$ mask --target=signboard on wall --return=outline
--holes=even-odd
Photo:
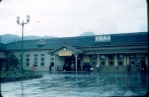
[[[72,51],[59,51],[59,56],[72,56]]]
[[[95,42],[111,42],[111,38],[110,35],[98,35],[100,36],[95,36]]]

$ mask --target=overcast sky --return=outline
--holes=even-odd
[[[98,35],[102,34],[121,33],[140,32],[147,31],[147,5],[146,0],[3,0],[0,4],[0,35],[7,34],[15,34],[21,36],[22,34],[22,29],[21,25],[18,25],[16,21],[16,17],[19,16],[22,23],[23,18],[25,22],[26,20],[26,16],[30,14],[30,22],[24,26],[24,36],[32,35],[41,36],[49,36],[66,37],[77,36],[85,32],[93,32]]]

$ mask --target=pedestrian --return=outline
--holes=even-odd
[[[72,62],[71,67],[71,71],[74,71],[74,64]]]
[[[32,65],[32,69],[34,72],[34,65]]]
[[[128,73],[130,70],[130,65],[128,63],[127,68]]]
[[[99,66],[98,62],[96,66],[97,72],[99,71]]]
[[[145,72],[146,70],[146,66],[145,61],[141,61],[141,64],[142,72]]]
[[[58,70],[58,66],[56,64],[55,69],[57,72]]]
[[[93,67],[91,65],[90,69],[91,73],[93,71]]]
[[[51,71],[51,65],[49,65],[49,71]]]

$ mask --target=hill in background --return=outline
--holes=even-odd
[[[9,34],[3,34],[5,35],[0,35],[0,43],[4,43],[5,44],[13,42],[17,40],[17,41],[22,40],[22,37],[21,37],[17,35]],[[54,36],[42,36],[44,37],[36,36],[24,36],[24,40],[30,40],[39,39],[44,38],[42,39],[51,38],[57,38]],[[91,32],[85,32],[80,35],[78,36],[88,36],[95,35],[95,33]]]

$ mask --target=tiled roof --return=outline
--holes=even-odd
[[[71,46],[66,45],[62,45],[61,47],[54,49],[48,53],[52,53],[60,49],[65,47],[70,49],[79,53],[82,53],[82,50],[77,49]]]
[[[59,47],[63,45],[69,45],[73,47],[89,46],[102,45],[121,45],[138,44],[148,44],[148,33],[146,32],[140,32],[136,33],[132,33],[116,34],[109,34],[111,37],[111,42],[107,43],[95,43],[95,36],[87,36],[71,37],[57,38],[43,39],[45,43],[46,44],[42,46],[38,46],[37,44],[40,40],[41,39],[35,40],[25,40],[24,43],[24,49],[51,49]],[[15,44],[14,45],[14,49],[22,49],[21,48],[21,41],[19,41]],[[13,49],[13,43],[9,43],[7,46],[8,50],[9,50]]]
[[[7,45],[6,44],[0,43],[0,51],[6,51],[7,49]]]
[[[112,35],[111,39],[111,41],[112,39],[111,44],[143,44],[148,42],[148,35],[147,34],[149,33],[134,33],[132,34],[128,34],[116,35]]]

